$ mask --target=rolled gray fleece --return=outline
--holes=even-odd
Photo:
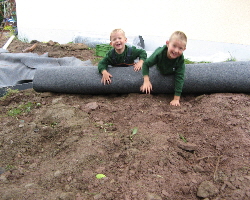
[[[143,79],[142,72],[135,72],[132,67],[111,67],[107,69],[112,75],[112,83],[109,85],[104,85],[100,82],[103,75],[99,74],[96,66],[77,66],[73,67],[67,66],[61,67],[38,68],[34,76],[33,83],[33,87],[35,91],[40,92],[76,93],[83,94],[90,94],[135,93],[140,93],[140,87],[143,83]],[[187,64],[183,89],[183,93],[250,93],[250,61],[245,62],[227,62],[213,63],[191,64]],[[155,66],[150,68],[150,72],[149,74],[153,89],[152,93],[174,93],[174,75],[161,75]]]

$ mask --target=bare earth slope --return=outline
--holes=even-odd
[[[198,199],[215,200],[245,200],[250,199],[250,94],[219,93],[215,94],[193,94],[183,95],[181,102],[181,107],[172,107],[168,105],[173,95],[160,94],[156,95],[137,94],[115,95],[93,95],[38,93],[31,89],[8,95],[0,100],[1,115],[0,138],[0,193],[1,199],[24,199],[28,200],[41,199],[84,200],[88,199],[115,200],[194,200]],[[39,43],[33,53],[42,54],[48,52],[50,57],[60,57],[73,56],[83,60],[98,60],[93,50],[79,48],[80,44],[70,44],[66,45]],[[33,45],[14,40],[7,49],[11,52],[19,53]],[[8,38],[2,37],[0,43],[2,47]],[[96,174],[103,174],[107,177],[97,179]]]

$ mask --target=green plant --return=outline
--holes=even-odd
[[[102,174],[97,174],[96,177],[97,179],[101,179],[106,177],[106,175]]]
[[[93,55],[97,56],[92,59],[91,60],[91,61],[93,65],[96,65],[104,58],[96,55],[97,51],[96,48],[90,48],[89,46],[88,50],[92,50],[93,51]]]
[[[12,165],[8,164],[5,168],[6,171],[14,170],[16,167]]]
[[[106,123],[102,124],[95,124],[95,126],[100,128],[101,129],[105,131],[103,132],[107,132],[109,127],[113,126],[115,124],[111,123]]]
[[[188,59],[184,59],[184,63],[187,64],[194,64],[195,62]]]
[[[49,125],[53,128],[58,124],[57,122],[53,122]]]
[[[196,62],[199,63],[212,63],[209,61],[198,61],[200,62]]]
[[[11,26],[8,25],[6,26],[2,29],[6,30],[10,32],[10,35],[14,35],[15,29]]]
[[[179,138],[183,140],[183,142],[185,142],[186,144],[187,140],[183,135],[179,134]]]
[[[229,51],[230,57],[231,58],[229,58],[224,62],[236,61],[236,58],[232,56],[230,52]]]
[[[19,114],[30,112],[34,105],[33,103],[29,102],[28,103],[20,105],[16,108],[11,108],[13,109],[9,110],[7,114],[10,116],[12,116],[21,115]]]
[[[108,126],[113,126],[115,124],[111,123],[106,123],[103,125]]]
[[[208,61],[200,61],[198,62],[192,61],[188,59],[184,59],[184,63],[187,64],[191,64],[204,63],[212,63]]]
[[[1,96],[0,100],[5,100],[7,97],[13,95],[11,94],[15,94],[19,92],[20,91],[16,89],[16,90],[11,89],[7,89],[7,93],[2,97]]]
[[[234,57],[230,57],[232,58],[228,58],[225,62],[236,61],[236,58]]]
[[[1,3],[0,5],[0,22],[2,22],[4,18],[3,14],[4,12],[4,7]]]
[[[137,135],[138,129],[137,127],[136,127],[132,129],[132,133],[129,137],[130,140],[133,141],[133,138],[136,133]]]
[[[7,114],[10,116],[15,116],[21,114],[22,110],[21,112],[21,109],[17,108],[14,108],[10,110],[10,112],[9,110]]]
[[[21,37],[23,38],[18,37],[19,40],[25,43],[29,43],[29,40],[25,37]]]
[[[7,30],[12,31],[13,29],[13,27],[8,25],[4,27],[4,30]]]
[[[93,64],[97,64],[104,58],[102,57],[95,57],[92,61]]]

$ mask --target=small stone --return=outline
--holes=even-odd
[[[50,46],[54,46],[55,44],[56,43],[51,40],[47,42],[47,45]]]
[[[67,191],[71,191],[69,190],[71,189],[69,185],[65,185],[64,189]]]
[[[162,194],[167,197],[170,197],[170,195],[166,190],[162,190]]]
[[[73,193],[71,192],[63,192],[65,193],[61,193],[59,199],[62,200],[75,200],[75,197]]]
[[[233,184],[228,181],[223,182],[231,189],[234,190],[237,188],[233,185],[231,185]]]
[[[147,200],[161,200],[163,199],[159,196],[155,194],[151,193],[147,193],[147,197],[146,195]]]
[[[25,127],[24,126],[24,124],[19,124],[19,128]]]
[[[38,164],[36,163],[32,163],[29,167],[29,169],[33,169],[37,168]]]
[[[58,170],[54,173],[54,177],[58,177],[61,176],[62,172],[59,170]]]
[[[72,181],[72,176],[69,176],[67,179],[68,182]]]
[[[4,173],[5,171],[5,169],[1,167],[0,168],[0,175]]]
[[[134,190],[132,193],[132,195],[137,195],[138,193],[138,191]]]
[[[35,184],[33,183],[28,183],[30,184],[26,184],[25,187],[26,188],[31,188],[35,186]]]
[[[97,103],[98,102],[91,102],[87,104],[86,103],[85,108],[88,110],[95,110],[99,107]]]
[[[182,189],[181,190],[184,195],[190,194],[190,188],[188,186],[184,186],[180,188]]]
[[[52,104],[56,104],[61,101],[62,101],[62,97],[58,98],[56,98],[52,100]]]
[[[7,180],[7,178],[3,173],[0,177],[0,182],[6,182]]]
[[[238,99],[238,97],[232,97],[232,100],[237,101]]]
[[[180,172],[184,173],[188,173],[188,171],[189,171],[187,167],[183,166],[185,167],[180,167],[179,171],[180,169]]]
[[[199,165],[195,165],[193,168],[194,172],[204,172],[205,170],[200,166]]]
[[[189,143],[179,142],[177,146],[181,149],[187,151],[193,151],[197,150],[197,145],[192,143]]]
[[[103,195],[102,194],[98,194],[94,196],[94,198],[95,200],[98,199],[102,199]]]
[[[198,188],[197,195],[198,197],[207,198],[215,195],[219,193],[219,191],[212,182],[208,181],[205,181],[201,183]]]

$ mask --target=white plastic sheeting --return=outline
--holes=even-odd
[[[124,29],[128,37],[132,37],[140,35],[144,38],[146,49],[149,53],[155,49],[155,46],[162,46],[173,31],[180,30],[186,33],[188,37],[188,47],[184,54],[194,61],[213,61],[211,62],[223,61],[232,58],[239,60],[249,60],[250,50],[250,39],[249,35],[250,29],[250,14],[249,10],[250,4],[250,0],[233,1],[235,0],[192,0],[188,1],[184,0],[168,1],[157,0],[153,1],[147,0],[143,1],[139,0],[108,0],[104,1],[98,0],[70,0],[72,1],[50,0],[37,1],[31,0],[16,0],[17,12],[18,38],[26,41],[37,40],[43,42],[47,42],[51,40],[61,43],[66,43],[74,41],[78,37],[87,37],[99,40],[103,38],[109,39],[109,35],[112,30],[116,28],[120,28]],[[129,43],[133,42],[129,39]]]
[[[173,1],[165,0],[143,0],[107,0],[103,1],[99,0],[73,0],[69,1],[53,0],[44,0],[40,1],[28,0],[16,0],[18,30],[21,36],[29,40],[35,39],[41,41],[53,40],[62,43],[72,42],[73,36],[91,34],[92,36],[101,34],[107,37],[111,31],[116,28],[123,28],[128,35],[159,36],[169,36],[173,31],[178,30],[184,31],[187,35],[189,39],[242,44],[250,45],[250,40],[249,36],[250,28],[250,14],[249,10],[250,4],[250,0],[242,0],[238,1],[232,0],[188,0],[177,0]]]

